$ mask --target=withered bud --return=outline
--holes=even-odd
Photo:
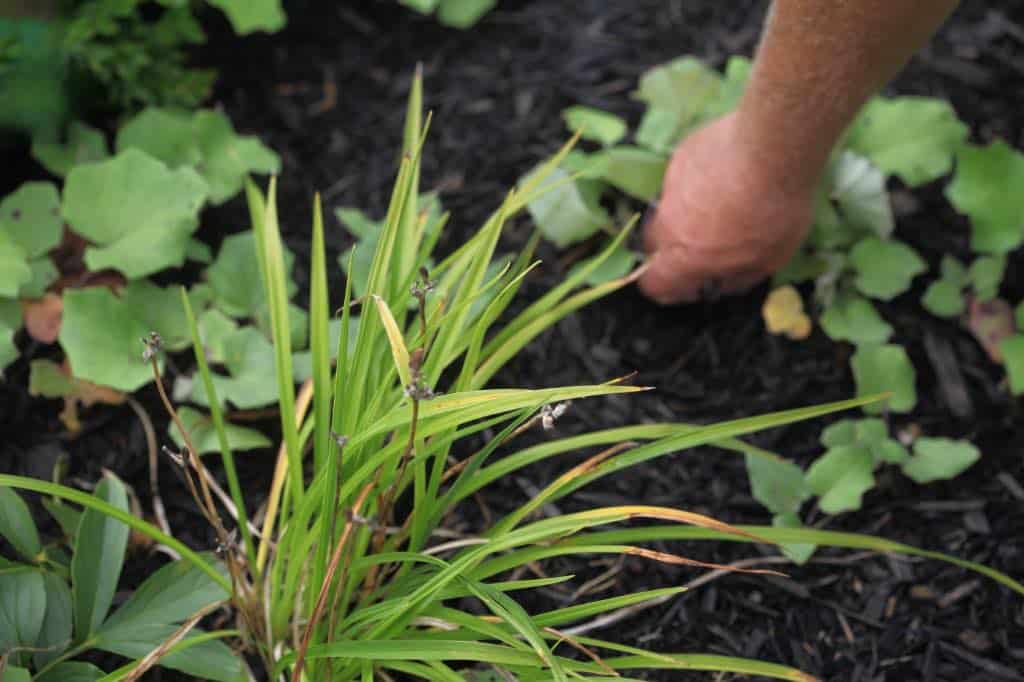
[[[162,340],[159,334],[155,331],[151,331],[147,336],[142,338],[141,340],[145,347],[142,356],[144,362],[149,362],[158,353],[162,346]]]
[[[419,347],[411,352],[409,358],[409,370],[416,376],[421,370],[425,356],[425,350],[423,347]]]

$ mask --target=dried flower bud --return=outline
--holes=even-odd
[[[425,349],[421,347],[411,351],[409,358],[409,369],[413,375],[417,375],[420,373],[425,355]]]
[[[566,401],[553,405],[546,405],[541,408],[541,423],[544,430],[549,431],[554,428],[556,420],[562,416],[568,409],[570,402]]]
[[[144,362],[150,362],[160,350],[162,346],[162,340],[159,334],[155,331],[151,331],[147,336],[141,339],[141,340],[145,347],[142,357]]]

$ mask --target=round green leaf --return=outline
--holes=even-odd
[[[211,110],[200,110],[193,116],[192,131],[202,155],[201,164],[197,169],[209,185],[210,202],[220,204],[234,196],[241,190],[244,182],[250,173],[276,174],[280,172],[280,159],[275,153],[266,147],[255,137],[237,135],[230,121],[224,113]],[[245,2],[247,6],[256,3]]]
[[[605,146],[613,146],[622,140],[628,130],[626,122],[621,118],[613,114],[591,107],[576,105],[563,110],[562,116],[569,130],[575,132],[582,129],[582,137],[599,143]]]
[[[131,148],[138,149],[161,161],[171,168],[183,166],[194,166],[200,162],[202,156],[193,132],[192,119],[186,112],[155,107],[148,107],[124,124],[118,132],[116,140],[116,149],[119,153]]]
[[[641,77],[636,97],[645,102],[652,108],[673,115],[680,134],[698,124],[705,116],[709,108],[717,99],[721,86],[721,76],[694,56],[684,56],[650,69]]]
[[[65,177],[75,165],[103,160],[109,156],[105,137],[102,132],[78,121],[74,121],[69,125],[67,143],[63,144],[33,139],[31,154],[43,167],[56,176]]]
[[[528,211],[543,235],[557,246],[562,248],[588,238],[610,222],[609,216],[596,202],[590,201],[583,191],[586,181],[567,182],[570,174],[559,168],[554,168],[538,190],[544,191],[528,203]],[[523,179],[524,183],[530,182],[532,174]],[[556,188],[544,190],[556,183],[560,183]]]
[[[922,297],[921,302],[924,308],[936,316],[949,318],[958,316],[964,312],[966,305],[961,288],[951,281],[944,279],[940,279],[931,283]]]
[[[850,263],[857,274],[855,285],[860,292],[871,297],[888,301],[909,289],[912,279],[927,269],[927,265],[913,249],[902,242],[885,240],[872,237],[860,241],[850,253]]]
[[[914,442],[914,454],[902,467],[903,472],[917,483],[926,483],[954,478],[975,463],[980,457],[980,451],[969,442],[942,438],[921,437]]]
[[[660,194],[667,161],[665,157],[642,148],[629,146],[617,146],[599,154],[602,163],[606,164],[603,168],[603,179],[627,194],[643,201],[652,201]]]
[[[975,251],[987,253],[1006,253],[1018,247],[1024,240],[1024,194],[1018,190],[1024,185],[1024,156],[1000,139],[985,147],[963,145],[957,153],[957,169],[953,180],[946,188],[946,196],[958,211],[969,216],[972,226],[971,246]]]
[[[827,448],[831,448],[848,445],[852,445],[856,443],[858,438],[857,429],[857,421],[850,419],[842,419],[830,425],[823,430],[820,437],[821,444]]]
[[[138,278],[166,268],[184,264],[190,238],[198,224],[198,213],[206,198],[208,189],[206,182],[188,167],[170,171],[165,164],[137,149],[127,149],[109,160],[75,167],[69,174],[65,185],[63,209],[64,216],[74,230],[98,246],[87,250],[85,260],[91,269],[116,268],[130,278]]]
[[[140,359],[144,347],[140,340],[151,330],[107,288],[68,289],[63,295],[64,305],[59,341],[70,361],[73,375],[100,385],[108,386],[124,391],[133,391],[152,380],[152,369]]]
[[[437,12],[438,21],[444,25],[462,29],[469,28],[479,21],[483,16],[497,5],[497,0],[440,0]]]
[[[266,336],[254,327],[249,326],[238,329],[223,338],[224,363],[230,375],[214,374],[212,378],[217,396],[221,400],[230,402],[240,409],[249,409],[263,406],[276,402],[279,394],[275,371],[275,362],[273,348]],[[192,400],[201,405],[209,405],[204,383],[196,380],[193,384]]]
[[[978,301],[990,301],[998,295],[1006,267],[1006,255],[981,257],[972,262],[968,270],[968,278]]]
[[[28,182],[23,184],[14,192],[6,196],[0,204],[0,231],[4,231],[23,251],[28,258],[35,258],[46,253],[60,242],[63,226],[60,210],[60,196],[57,188],[52,182]]]
[[[863,494],[875,486],[873,474],[874,463],[871,455],[867,448],[859,445],[833,447],[813,463],[807,472],[806,481],[809,488],[820,496],[819,505],[824,513],[835,514],[861,508]]]
[[[891,337],[894,329],[883,320],[869,301],[858,296],[840,296],[826,309],[819,320],[822,328],[829,337],[837,341],[848,341],[855,344],[872,343],[883,343]]]
[[[255,243],[255,238],[253,232],[244,232],[227,237],[223,242],[214,263],[206,270],[206,278],[212,290],[215,305],[224,312],[234,317],[255,317],[266,308],[264,292]],[[294,262],[294,254],[285,248],[284,257],[288,289],[287,293],[290,298],[298,289],[290,277]]]
[[[84,513],[76,536],[71,566],[72,593],[74,604],[74,631],[76,639],[80,641],[95,633],[106,616],[112,602],[122,568],[129,534],[129,526],[89,507]],[[96,488],[95,497],[127,512],[129,508],[126,490],[120,480],[108,473]]]
[[[207,0],[208,3],[222,10],[227,16],[237,34],[243,35],[257,31],[276,32],[283,28],[286,22],[286,17],[279,0]]]
[[[916,404],[917,399],[915,385],[916,373],[905,351],[901,346],[890,344],[883,345],[873,344],[866,344],[858,347],[851,360],[851,364],[859,395],[867,395],[891,391],[891,397],[886,401],[865,405],[864,411],[871,414],[876,414],[888,411],[903,413],[911,411]]]
[[[968,285],[968,270],[961,262],[951,255],[945,254],[942,258],[940,265],[941,278],[950,282],[958,287],[962,287]]]
[[[38,532],[27,505],[15,491],[7,487],[0,487],[0,536],[6,539],[22,557],[30,561],[35,561],[41,550],[41,546]]]
[[[851,149],[868,158],[885,173],[895,175],[912,187],[937,179],[947,174],[952,168],[953,153],[966,138],[967,126],[960,121],[952,107],[941,99],[909,96],[889,99],[877,98],[870,101],[851,128],[846,144]]]
[[[148,280],[133,280],[120,293],[121,303],[131,316],[140,321],[150,331],[155,331],[160,334],[165,348],[172,351],[180,350],[188,347],[191,343],[187,319],[183,308],[178,287],[161,288]]]

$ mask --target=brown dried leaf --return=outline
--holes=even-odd
[[[50,344],[55,343],[59,335],[63,306],[62,298],[55,293],[49,292],[44,294],[42,298],[22,301],[24,323],[27,333],[35,340],[41,343]]]
[[[999,347],[1001,342],[1015,333],[1015,320],[1013,308],[1004,300],[998,298],[987,301],[970,300],[966,325],[968,329],[985,350],[992,361],[998,364],[1002,364],[1003,358]]]

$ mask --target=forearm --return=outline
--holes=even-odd
[[[779,179],[798,187],[816,182],[828,160],[831,148],[868,98],[886,83],[928,38],[956,6],[958,0],[775,0],[764,30],[748,87],[738,109],[736,131],[739,144],[750,151],[752,161]]]

